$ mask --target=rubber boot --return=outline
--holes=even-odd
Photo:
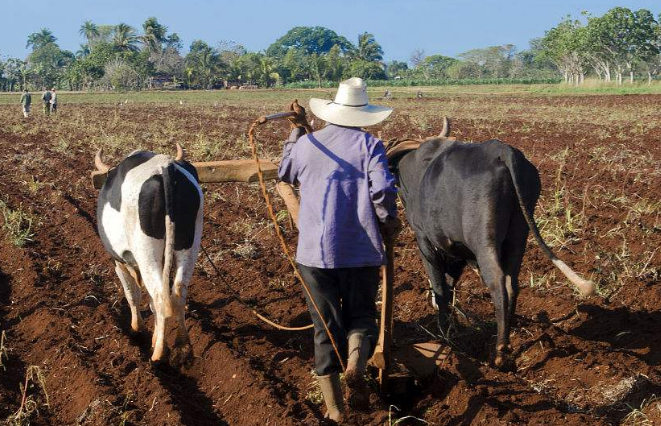
[[[343,419],[344,409],[344,404],[339,374],[329,374],[331,375],[318,376],[318,381],[327,410],[325,417],[338,423],[341,423]]]
[[[365,378],[366,368],[370,351],[370,343],[368,338],[362,334],[357,333],[349,336],[348,345],[348,352],[349,352],[346,372],[345,377],[347,388],[347,401],[350,407],[354,409],[364,410],[368,408],[369,404],[369,390]]]

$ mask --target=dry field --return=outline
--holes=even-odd
[[[24,120],[15,99],[0,95],[0,420],[17,425],[282,425],[319,424],[323,410],[312,372],[312,332],[281,332],[262,324],[234,299],[237,294],[283,324],[303,325],[309,322],[302,294],[279,248],[256,184],[205,184],[206,198],[203,244],[224,276],[219,277],[202,254],[190,287],[187,321],[196,358],[186,367],[158,369],[149,364],[149,343],[129,338],[129,312],[111,263],[96,234],[96,195],[89,178],[95,150],[104,146],[108,163],[138,148],[174,154],[174,142],[181,143],[192,160],[249,158],[246,133],[249,122],[264,113],[281,111],[289,99],[328,95],[312,91],[257,91],[248,93],[109,95],[61,95],[60,115],[46,119],[36,107],[32,118]],[[384,401],[372,395],[374,412],[353,415],[353,424],[514,425],[661,425],[661,227],[661,95],[534,95],[523,93],[486,93],[436,92],[422,99],[403,89],[388,103],[397,108],[391,119],[376,129],[384,138],[431,135],[440,131],[442,115],[452,118],[452,135],[468,142],[498,138],[521,149],[540,170],[544,189],[535,215],[543,235],[565,261],[598,284],[598,295],[581,301],[532,241],[521,271],[522,288],[512,340],[518,369],[502,374],[490,365],[496,327],[488,291],[469,270],[455,291],[463,329],[444,343],[446,359],[434,377],[419,383],[417,393]],[[427,294],[427,282],[411,231],[406,229],[396,247],[395,350],[400,350],[415,342],[439,340]],[[264,157],[277,160],[288,126],[280,123],[259,129]],[[287,238],[293,247],[297,236],[280,213]]]

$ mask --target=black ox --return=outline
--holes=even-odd
[[[455,285],[467,264],[477,268],[483,281],[489,289],[495,308],[497,324],[497,336],[495,364],[499,369],[511,367],[509,339],[510,323],[515,311],[518,288],[518,277],[530,230],[543,251],[584,296],[594,292],[594,283],[581,278],[563,262],[556,257],[541,237],[533,217],[541,186],[538,169],[526,159],[521,151],[497,140],[491,140],[481,143],[463,143],[447,138],[449,127],[446,119],[444,129],[439,137],[421,141],[406,141],[388,146],[388,156],[391,169],[397,176],[407,218],[415,234],[425,268],[429,276],[438,312],[439,327],[443,330],[447,328],[450,317],[449,303],[451,298],[449,287]]]

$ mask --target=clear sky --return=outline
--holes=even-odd
[[[25,46],[27,35],[45,26],[53,31],[61,48],[76,51],[83,40],[78,31],[81,24],[88,19],[98,24],[114,24],[125,22],[139,29],[146,18],[154,16],[171,30],[180,34],[186,50],[193,40],[202,39],[215,46],[220,40],[234,40],[253,52],[263,50],[294,26],[326,26],[356,43],[357,35],[365,31],[372,32],[385,51],[385,60],[408,60],[413,49],[422,48],[428,54],[440,53],[453,56],[473,48],[511,43],[524,50],[530,39],[541,36],[568,14],[579,16],[583,9],[598,15],[617,5],[634,9],[647,8],[657,16],[661,10],[660,0],[493,0],[445,1],[422,0],[343,0],[339,1],[305,0],[236,0],[232,1],[194,0],[181,1],[161,0],[0,0],[0,56],[24,57],[29,53]]]

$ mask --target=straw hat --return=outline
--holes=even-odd
[[[311,98],[309,104],[312,111],[316,116],[330,123],[342,126],[353,127],[365,127],[374,125],[386,119],[392,112],[392,108],[374,105],[370,105],[366,90],[368,85],[360,78],[354,77],[340,83],[334,101],[315,98]]]

